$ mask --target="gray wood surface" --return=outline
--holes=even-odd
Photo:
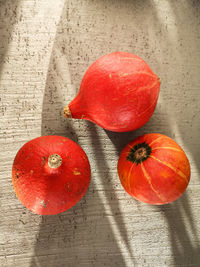
[[[0,266],[34,267],[41,266],[53,267],[100,266],[134,266],[143,267],[200,266],[200,126],[199,122],[200,106],[200,1],[188,0],[173,1],[145,0],[141,1],[131,0],[25,0],[0,0],[0,7],[0,170]],[[106,131],[88,122],[62,119],[61,113],[63,106],[73,99],[77,92],[85,70],[98,57],[113,51],[127,51],[136,54],[144,59],[162,80],[161,91],[156,111],[150,121],[142,128],[134,132],[118,134]],[[79,143],[88,155],[92,169],[92,179],[88,193],[77,205],[68,211],[56,216],[40,216],[32,214],[21,205],[14,193],[11,181],[11,168],[14,157],[20,147],[29,140],[38,136],[56,134],[68,137]],[[118,179],[116,168],[117,161],[120,151],[129,141],[142,134],[151,132],[161,132],[173,138],[183,147],[189,158],[192,170],[191,181],[185,194],[176,202],[163,206],[152,206],[138,202],[125,193]]]

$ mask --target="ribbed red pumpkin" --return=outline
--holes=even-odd
[[[82,148],[70,139],[60,136],[42,136],[27,142],[18,152],[13,162],[12,175],[13,186],[19,199],[24,205],[26,207],[36,214],[49,215],[57,214],[67,210],[76,204],[85,194],[89,186],[91,173],[90,172],[90,165],[86,155]]]
[[[126,52],[114,52],[100,58],[91,65],[86,72],[82,80],[79,92],[78,94],[64,110],[63,115],[68,118],[85,119],[91,121],[104,128],[111,131],[121,132],[125,132],[137,129],[144,125],[149,120],[153,113],[156,105],[159,93],[160,83],[159,79],[146,63],[146,62],[137,56]]]
[[[186,189],[190,179],[190,165],[186,155],[180,146],[172,139],[162,134],[146,134],[129,143],[122,151],[118,163],[118,172],[121,183],[126,191],[134,198],[143,202],[151,204],[165,204],[176,200],[183,194]]]

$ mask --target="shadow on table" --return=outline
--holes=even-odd
[[[126,254],[130,257],[127,261],[134,266],[134,256],[129,242],[127,228],[121,215],[120,206],[113,185],[110,181],[112,178],[100,138],[96,126],[89,123],[65,120],[61,117],[62,107],[76,95],[74,88],[78,88],[82,77],[89,64],[101,55],[118,50],[125,50],[143,56],[147,60],[153,59],[158,72],[163,73],[171,70],[162,64],[166,55],[166,51],[174,49],[174,44],[170,42],[164,27],[160,22],[153,1],[105,1],[101,0],[95,1],[77,1],[66,1],[58,27],[47,76],[44,96],[42,116],[42,135],[56,134],[65,136],[84,145],[81,137],[88,135],[92,146],[88,151],[88,158],[94,160],[94,165],[92,171],[92,180],[89,191],[79,203],[68,211],[59,215],[42,217],[41,223],[35,246],[35,254],[32,260],[31,267],[40,266],[83,266],[93,266],[102,264],[98,266],[126,266],[126,261],[118,244],[116,234],[113,228],[117,229],[117,233],[126,250]],[[181,199],[174,203],[156,208],[165,216],[169,229],[174,265],[181,264],[188,260],[188,262],[198,262],[198,251],[196,226],[186,192]],[[175,139],[176,129],[184,137],[184,133],[179,124],[182,118],[187,115],[191,119],[188,107],[176,118],[168,118],[168,114],[163,111],[171,103],[164,98],[152,118],[143,128],[131,133],[114,133],[105,131],[105,139],[109,138],[115,147],[117,156],[125,145],[137,136],[149,132],[161,132]],[[98,178],[105,196],[102,198],[100,191],[94,184],[94,178],[98,177],[100,173],[105,175]],[[156,48],[150,39],[151,34],[155,34]],[[158,46],[161,51],[157,60],[155,52]],[[141,26],[141,13],[145,17]],[[195,150],[194,145],[187,150]],[[165,94],[161,90],[161,97]],[[198,159],[194,156],[196,163]],[[75,8],[77,4],[80,8]]]
[[[7,0],[9,1],[0,1],[0,78],[2,72],[3,64],[7,61],[6,57],[6,53],[9,47],[9,44],[12,39],[12,31],[15,24],[17,22],[19,18],[17,13],[19,5],[21,1],[22,0],[17,0],[13,2],[12,0]]]
[[[171,247],[172,249],[174,266],[200,266],[200,247],[199,242],[198,233],[196,229],[196,224],[193,218],[189,201],[187,191],[180,199],[173,203],[166,205],[158,207],[158,210],[164,214],[169,228],[169,236],[171,240]]]

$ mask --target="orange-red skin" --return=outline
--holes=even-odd
[[[42,136],[27,142],[18,152],[13,162],[12,177],[13,185],[17,196],[24,206],[34,213],[44,215],[51,215],[63,212],[69,209],[77,203],[85,194],[89,186],[91,174],[89,161],[85,153],[79,145],[67,138],[60,136]],[[57,154],[61,156],[62,160],[61,166],[56,169],[50,168],[48,164],[48,157],[52,154]]]
[[[165,135],[153,133],[151,134],[146,134],[137,138],[126,146],[121,153],[118,163],[118,172],[121,183],[125,190],[134,198],[143,202],[156,205],[166,204],[176,200],[184,193],[188,185],[190,178],[190,165],[187,156],[180,146],[173,140]],[[137,144],[143,142],[147,143],[151,147],[152,151],[150,157],[141,163],[137,164],[127,160],[127,156],[131,148]]]
[[[106,129],[111,131],[122,132],[128,132],[139,128],[145,124],[150,118],[154,112],[159,94],[160,84],[160,80],[147,64],[146,62],[137,56],[126,52],[115,52],[104,56],[95,61],[88,69],[83,77],[78,95],[71,102],[68,106],[71,112],[72,118],[83,119],[89,120]]]

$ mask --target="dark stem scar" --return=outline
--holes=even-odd
[[[150,146],[146,143],[145,142],[137,144],[131,148],[127,157],[127,161],[128,160],[132,162],[137,164],[137,165],[148,159],[151,154],[152,150]]]

